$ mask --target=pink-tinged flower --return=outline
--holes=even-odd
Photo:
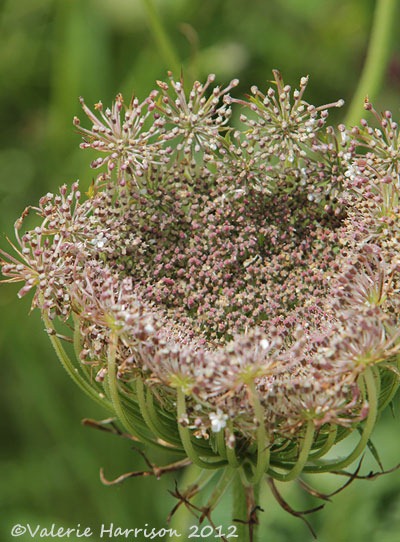
[[[377,117],[381,128],[371,129],[365,121],[349,132],[342,124],[337,130],[327,124],[328,108],[342,105],[341,101],[317,108],[304,101],[307,78],[301,79],[299,90],[292,90],[275,71],[275,86],[264,93],[253,86],[249,100],[238,100],[228,95],[238,82],[211,90],[214,75],[185,93],[183,80],[163,83],[143,103],[134,98],[126,108],[120,95],[110,110],[97,103],[97,115],[81,102],[93,126],[88,130],[75,121],[84,137],[84,145],[102,153],[94,166],[108,165],[91,187],[88,198],[81,203],[77,185],[43,197],[35,209],[39,225],[20,236],[26,210],[16,225],[17,244],[11,254],[1,251],[5,282],[24,282],[20,295],[35,289],[33,305],[39,308],[59,358],[79,386],[114,413],[133,439],[177,454],[181,460],[165,469],[153,467],[154,475],[192,463],[207,469],[224,469],[220,491],[238,471],[249,488],[264,479],[291,480],[306,472],[342,471],[364,453],[379,414],[392,400],[399,384],[400,330],[400,239],[398,130],[389,113]],[[345,459],[324,459],[335,444],[358,429],[360,439]],[[59,319],[71,325],[77,360],[70,360],[58,335]],[[230,106],[242,108],[242,128],[229,128]]]
[[[157,139],[163,127],[163,121],[156,120],[147,127],[146,122],[150,116],[155,106],[153,102],[156,92],[154,91],[147,99],[140,103],[136,98],[132,99],[129,106],[125,106],[121,94],[118,94],[114,103],[110,109],[103,110],[102,102],[95,104],[97,115],[88,108],[82,97],[80,101],[84,112],[93,123],[91,129],[82,127],[79,119],[75,116],[74,124],[82,135],[84,140],[81,145],[82,149],[90,148],[100,152],[104,155],[91,162],[91,168],[98,168],[106,164],[109,176],[116,167],[118,171],[118,182],[123,185],[133,172],[136,178],[142,177],[151,164],[162,162],[164,157],[169,151],[161,148]]]
[[[210,93],[209,88],[215,79],[215,75],[209,75],[205,84],[196,81],[187,97],[185,90],[183,78],[176,82],[171,74],[169,74],[170,84],[160,81],[156,82],[161,91],[160,99],[154,102],[155,107],[160,113],[159,119],[163,121],[164,130],[162,137],[165,141],[177,141],[176,147],[178,151],[183,151],[184,155],[191,155],[193,151],[198,153],[202,150],[214,150],[219,143],[221,134],[228,122],[231,115],[231,108],[221,100],[233,88],[238,85],[238,79],[232,80],[226,88],[215,87]]]

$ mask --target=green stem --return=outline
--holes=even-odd
[[[373,430],[376,421],[378,410],[378,390],[379,382],[376,381],[376,377],[373,368],[368,367],[363,374],[369,405],[369,412],[363,428],[362,435],[358,443],[351,453],[345,458],[330,462],[322,463],[314,467],[311,466],[305,469],[306,472],[328,472],[334,470],[339,470],[348,466],[352,463],[363,453],[367,446]]]
[[[88,396],[107,409],[112,412],[113,411],[112,404],[103,396],[94,389],[80,373],[77,367],[73,364],[62,345],[60,340],[56,335],[56,331],[51,321],[44,311],[42,313],[42,318],[46,328],[50,331],[49,337],[53,347],[62,365],[66,371],[73,380]]]
[[[337,427],[336,425],[332,425],[329,430],[329,432],[326,441],[320,449],[314,452],[309,455],[310,459],[314,459],[322,457],[328,453],[328,452],[336,442],[337,432]]]
[[[154,425],[153,421],[148,412],[146,403],[144,387],[143,381],[139,378],[137,378],[136,383],[136,390],[137,398],[141,414],[145,422],[148,427],[156,437],[160,437],[159,436],[158,428]]]
[[[377,0],[374,15],[370,41],[364,66],[357,88],[349,108],[345,123],[349,126],[353,126],[358,123],[363,114],[363,108],[364,100],[367,95],[370,101],[374,101],[380,89],[382,83],[389,58],[391,41],[394,27],[397,0]]]
[[[257,433],[257,460],[256,467],[251,477],[249,477],[249,482],[253,485],[259,483],[269,466],[270,458],[269,440],[266,431],[264,417],[264,411],[260,402],[258,396],[254,383],[249,385],[249,389],[256,419],[258,424]]]
[[[141,439],[141,435],[138,434],[135,427],[134,428],[127,416],[123,407],[122,406],[118,390],[116,354],[118,342],[118,336],[111,333],[108,352],[108,371],[107,376],[110,395],[114,409],[120,420],[127,431],[137,438]]]
[[[176,422],[175,417],[172,425],[170,419],[163,417],[160,411],[156,407],[154,401],[154,397],[152,391],[149,389],[147,389],[146,404],[149,415],[153,421],[154,426],[159,430],[161,438],[167,442],[174,446],[180,446],[181,442],[180,441],[179,435],[176,434]]]
[[[315,432],[314,422],[311,419],[308,423],[297,461],[291,470],[290,470],[285,474],[281,474],[271,469],[268,472],[272,477],[280,481],[290,481],[296,479],[302,472],[304,467],[307,462],[312,445]]]
[[[118,387],[117,374],[117,368],[116,355],[118,343],[118,336],[114,333],[112,333],[109,338],[108,357],[108,365],[107,380],[110,396],[115,412],[127,431],[142,442],[165,451],[166,447],[156,441],[153,440],[143,433],[139,428],[135,427],[131,421],[121,400],[120,391]]]
[[[247,507],[246,492],[241,477],[238,471],[234,481],[233,490],[233,519],[243,521],[243,522],[247,521]],[[240,523],[235,523],[237,526],[237,531],[238,539],[242,542],[249,542],[249,533],[248,526],[244,524]]]
[[[220,430],[216,435],[216,444],[218,453],[223,459],[227,459],[227,454],[225,438],[225,432],[224,430]]]
[[[255,512],[255,509],[259,495],[259,485],[252,486],[248,486],[246,481],[243,477],[240,469],[236,469],[233,481],[233,512],[232,517],[237,528],[236,535],[239,542],[256,542],[257,538],[256,531],[256,524],[250,525],[254,518],[252,517]]]
[[[380,412],[383,412],[386,408],[393,400],[400,386],[400,382],[399,377],[396,373],[392,373],[392,377],[389,391],[387,393],[386,391],[386,396],[385,396],[382,401],[382,397],[379,398],[378,406]]]
[[[148,22],[159,49],[169,70],[178,75],[181,69],[181,64],[169,37],[162,24],[161,19],[153,2],[153,0],[142,0],[142,4],[143,4],[147,14]]]

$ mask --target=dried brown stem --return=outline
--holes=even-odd
[[[130,478],[139,477],[144,477],[153,476],[159,479],[163,475],[170,472],[174,472],[179,470],[191,464],[190,460],[186,459],[175,462],[162,467],[159,467],[151,463],[146,457],[142,451],[136,450],[143,456],[150,469],[142,471],[134,471],[123,474],[112,480],[105,479],[104,470],[100,468],[100,478],[103,484],[108,485],[115,485],[121,483]]]
[[[278,503],[285,511],[294,516],[302,520],[306,524],[312,535],[316,540],[317,536],[311,524],[304,516],[305,515],[313,513],[323,509],[325,505],[321,505],[317,507],[308,510],[302,511],[297,511],[292,508],[283,498],[279,492],[272,477],[267,479],[267,480],[272,492]]]

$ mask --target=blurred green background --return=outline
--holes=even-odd
[[[35,203],[42,194],[80,178],[83,189],[88,186],[94,173],[88,169],[89,155],[78,150],[79,139],[72,126],[72,116],[81,114],[77,97],[83,95],[87,103],[110,103],[117,92],[144,97],[153,87],[155,79],[165,78],[169,63],[153,35],[145,1],[137,0],[3,0],[0,4],[0,96],[1,100],[0,149],[0,246],[6,247],[5,235],[11,236],[14,221],[28,203]],[[78,523],[96,528],[103,522],[125,527],[166,526],[166,516],[175,503],[167,489],[173,489],[176,475],[157,481],[151,478],[130,480],[120,487],[104,487],[99,480],[99,468],[103,466],[110,477],[145,465],[127,441],[81,426],[82,417],[104,418],[106,413],[86,399],[63,372],[42,329],[38,313],[28,317],[30,299],[16,302],[16,288],[3,286],[0,292],[0,346],[1,368],[0,419],[0,540],[11,541],[10,528],[14,523],[75,527]],[[365,57],[375,2],[371,0],[251,0],[160,0],[153,2],[188,79],[203,78],[212,71],[221,85],[236,76],[242,81],[237,93],[244,93],[253,83],[264,88],[273,68],[279,68],[287,81],[295,85],[303,74],[311,74],[307,100],[318,105],[342,97],[348,102],[355,90]],[[356,482],[310,519],[323,542],[397,542],[400,535],[400,471],[371,482]],[[260,539],[274,542],[309,541],[312,537],[301,521],[286,515],[265,490]],[[377,106],[391,109],[398,118],[400,99],[400,39],[395,38]],[[374,437],[386,468],[400,461],[400,421],[387,412]],[[316,504],[295,485],[283,488],[284,496],[300,509]],[[319,489],[328,491],[345,482],[330,475],[316,480]],[[227,501],[216,514],[216,522],[229,523]],[[365,471],[377,467],[367,457]],[[336,112],[335,123],[340,121],[345,112]]]

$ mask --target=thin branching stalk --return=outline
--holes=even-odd
[[[369,45],[366,58],[361,77],[349,108],[345,123],[351,126],[356,124],[363,115],[363,104],[366,97],[371,101],[375,100],[381,87],[390,56],[390,47],[393,36],[394,26],[396,18],[396,10],[398,3],[396,0],[377,0],[374,15]]]

